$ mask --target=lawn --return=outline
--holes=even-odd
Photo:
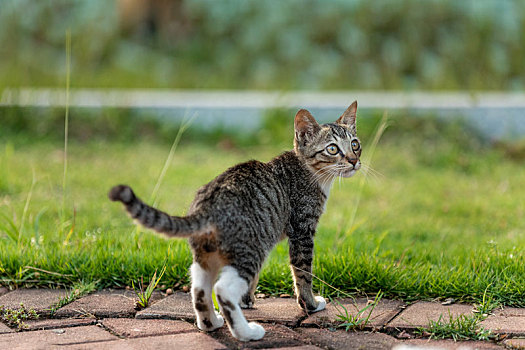
[[[384,292],[385,296],[407,300],[454,297],[459,300],[479,302],[485,292],[501,304],[525,307],[525,181],[523,177],[523,160],[506,157],[503,146],[498,146],[457,123],[443,123],[431,118],[391,117],[388,128],[372,154],[371,143],[379,118],[364,114],[358,127],[364,147],[363,156],[376,171],[334,183],[325,214],[321,220],[316,238],[315,289],[324,295],[358,294]],[[185,240],[166,240],[146,230],[136,228],[120,206],[108,200],[106,194],[110,187],[119,183],[130,184],[141,197],[152,202],[152,193],[169,153],[171,143],[154,137],[130,136],[125,139],[72,137],[68,143],[66,180],[64,184],[64,162],[63,129],[57,128],[55,137],[43,137],[11,128],[0,137],[0,284],[24,286],[70,286],[79,282],[96,282],[99,288],[128,286],[142,276],[146,279],[166,265],[167,269],[159,286],[180,288],[189,282],[187,271],[192,259]],[[181,144],[176,148],[155,200],[161,209],[177,215],[184,214],[198,188],[232,165],[253,158],[265,161],[291,146],[291,113],[282,125],[284,132],[277,132],[268,124],[255,135],[200,136],[195,130],[183,135]],[[261,292],[273,294],[292,293],[292,281],[288,265],[287,242],[281,242],[272,253],[263,270],[258,287]]]

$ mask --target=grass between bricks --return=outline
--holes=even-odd
[[[437,321],[430,321],[429,326],[418,329],[417,334],[430,337],[432,339],[445,339],[449,338],[455,341],[462,340],[488,340],[494,338],[494,337],[490,330],[486,330],[479,324],[483,319],[476,315],[460,315],[456,317],[449,313],[448,319],[443,319],[442,314]]]
[[[145,308],[149,305],[149,302],[153,292],[164,274],[166,270],[166,266],[163,267],[157,279],[157,271],[156,269],[147,287],[144,289],[143,277],[141,276],[139,284],[139,289],[137,290],[133,281],[132,282],[132,287],[138,299],[136,302],[135,308],[139,310]]]
[[[21,302],[20,308],[14,309],[7,308],[0,304],[0,320],[6,323],[9,327],[14,327],[18,330],[22,330],[28,328],[24,321],[34,319],[38,319],[39,316],[35,310],[31,308],[26,308]]]
[[[370,161],[379,175],[361,172],[354,178],[334,184],[325,214],[321,219],[315,242],[316,251],[313,273],[337,289],[328,288],[316,279],[313,286],[324,295],[358,294],[384,292],[384,297],[411,300],[435,298],[453,298],[459,301],[481,303],[486,290],[496,303],[503,305],[524,306],[525,264],[525,224],[523,220],[525,189],[522,178],[522,164],[506,157],[500,149],[477,139],[463,128],[424,119],[407,120],[391,117],[390,124]],[[184,240],[166,240],[148,231],[136,230],[121,208],[106,199],[108,188],[118,183],[128,183],[145,199],[152,193],[169,151],[169,145],[136,139],[132,142],[102,140],[86,141],[70,138],[68,148],[67,197],[62,211],[63,144],[52,140],[45,141],[19,134],[0,135],[0,257],[0,284],[20,286],[72,286],[79,281],[98,281],[97,288],[128,286],[142,276],[152,276],[157,267],[166,265],[166,270],[159,283],[170,287],[187,285],[191,253]],[[181,143],[172,156],[155,200],[163,211],[179,215],[185,213],[197,189],[234,164],[253,158],[265,161],[291,146],[289,141],[285,144],[279,142],[228,148],[196,142]],[[258,292],[268,294],[293,293],[293,284],[290,273],[287,242],[281,242],[271,253],[261,273]],[[366,153],[378,119],[362,117],[358,129]],[[70,128],[78,121],[72,116]]]
[[[58,309],[68,304],[97,289],[97,284],[96,280],[91,282],[79,282],[74,284],[69,292],[65,296],[61,298],[52,306],[50,310],[52,315],[54,315]]]
[[[430,321],[428,327],[419,328],[416,332],[418,335],[428,336],[432,339],[445,339],[449,338],[455,341],[462,340],[487,340],[496,339],[496,336],[489,330],[484,329],[480,324],[483,320],[485,320],[489,315],[498,305],[491,296],[487,294],[486,289],[481,303],[476,305],[472,315],[461,315],[454,317],[449,310],[448,319],[444,319],[442,314],[437,321]]]
[[[335,306],[339,313],[335,316],[342,322],[336,326],[339,328],[343,328],[347,331],[360,329],[359,330],[364,329],[369,323],[371,315],[373,311],[380,301],[383,295],[380,291],[375,297],[373,301],[368,303],[364,308],[358,309],[356,314],[349,313],[346,307],[336,300],[333,300],[337,306]]]

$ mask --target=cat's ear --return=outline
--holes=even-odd
[[[356,119],[357,105],[357,101],[354,101],[346,110],[340,117],[337,121],[338,124],[341,124],[349,127],[355,131],[356,129]]]
[[[297,112],[294,122],[295,132],[295,136],[296,140],[302,143],[307,139],[318,133],[321,128],[315,119],[310,112],[304,109],[302,109]]]

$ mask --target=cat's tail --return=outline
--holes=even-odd
[[[198,215],[191,215],[184,217],[171,216],[161,211],[146,204],[136,196],[131,188],[125,185],[119,185],[112,188],[108,194],[109,199],[113,201],[119,201],[123,203],[130,216],[146,227],[168,236],[179,237],[187,237],[202,230],[206,225],[202,217]]]

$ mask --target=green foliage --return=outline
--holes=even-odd
[[[38,319],[39,316],[34,309],[30,308],[30,309],[26,308],[21,302],[20,308],[13,309],[7,308],[0,304],[0,320],[4,322],[11,327],[15,327],[19,330],[27,329],[27,325],[23,322],[26,320]]]
[[[72,87],[125,87],[327,89],[523,89],[525,85],[525,20],[525,4],[518,0],[450,1],[384,0],[322,1],[318,0],[260,1],[231,0],[227,1],[191,0],[176,2],[153,2],[151,11],[139,8],[127,18],[119,10],[118,2],[98,1],[51,1],[3,0],[0,15],[0,47],[2,84],[13,86],[62,86],[64,71],[63,48],[66,29],[70,29],[72,38]]]
[[[58,302],[51,308],[51,313],[54,314],[57,310],[66,305],[87,294],[91,292],[96,290],[97,286],[97,282],[95,281],[90,282],[86,283],[87,282],[79,281],[81,282],[76,282],[72,285],[71,289],[64,297],[60,298]]]
[[[148,285],[144,291],[144,285],[142,275],[139,284],[139,288],[138,292],[135,288],[134,282],[132,280],[132,286],[138,298],[136,302],[136,308],[141,309],[146,308],[149,304],[149,302],[153,292],[164,274],[166,270],[166,266],[164,266],[161,271],[159,276],[157,279],[157,271],[156,269]]]
[[[149,117],[134,110],[113,108],[98,110],[92,110],[80,108],[71,108],[68,138],[80,142],[96,141],[127,142],[132,142],[138,138],[158,142],[171,143],[178,128],[178,124],[163,124],[159,120]],[[12,137],[16,135],[18,144],[22,143],[31,144],[35,142],[35,136],[40,142],[44,141],[58,143],[64,140],[64,108],[2,107],[0,117],[3,126],[0,135],[0,140],[7,141]],[[10,155],[7,143],[4,157],[8,158]]]
[[[474,313],[478,314],[478,318],[485,319],[495,308],[499,306],[499,303],[495,301],[493,296],[491,292],[490,295],[488,292],[491,285],[490,285],[486,288],[480,303],[475,305]]]
[[[373,311],[380,301],[383,295],[380,291],[374,299],[373,302],[368,303],[366,306],[360,309],[358,309],[356,305],[357,312],[354,315],[352,311],[349,312],[346,307],[336,300],[335,301],[338,306],[336,306],[338,313],[336,316],[342,323],[336,326],[339,328],[344,328],[346,331],[358,329],[362,330],[367,326],[370,320],[371,315]],[[342,310],[338,309],[341,308]]]
[[[420,328],[418,331],[419,334],[430,334],[430,339],[446,339],[450,338],[455,341],[466,340],[488,340],[493,336],[490,330],[486,330],[479,325],[480,320],[477,316],[471,315],[460,315],[456,318],[449,312],[449,319],[446,321],[442,320],[442,314],[437,321],[430,321],[428,328]]]
[[[455,318],[449,311],[449,317],[448,321],[444,321],[441,314],[437,321],[430,321],[428,327],[418,328],[417,333],[436,339],[445,339],[450,338],[455,341],[462,340],[488,340],[495,337],[490,330],[485,330],[479,323],[487,318],[491,311],[498,305],[490,294],[487,294],[490,284],[485,290],[481,302],[475,306],[474,315],[466,315],[462,314]]]

